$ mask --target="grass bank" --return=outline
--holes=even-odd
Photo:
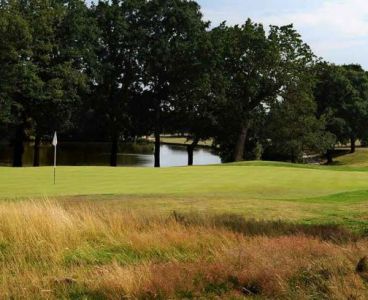
[[[356,152],[352,154],[348,154],[337,157],[337,164],[340,165],[350,166],[357,167],[368,167],[368,148],[358,148]]]

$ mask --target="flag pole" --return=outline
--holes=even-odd
[[[56,170],[57,154],[57,142],[58,144],[57,137],[57,132],[55,131],[53,139],[52,144],[54,147],[54,165],[53,169],[54,173],[54,186],[56,183]]]
[[[56,154],[57,148],[55,144],[54,149],[54,186],[56,183]]]

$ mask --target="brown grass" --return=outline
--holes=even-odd
[[[357,274],[356,265],[367,253],[368,241],[362,239],[349,241],[344,240],[337,243],[318,234],[309,235],[300,231],[271,234],[266,229],[260,232],[245,231],[253,223],[245,220],[240,230],[227,224],[230,215],[214,223],[212,217],[198,222],[184,222],[178,218],[158,216],[144,216],[114,207],[89,204],[70,205],[50,201],[38,202],[26,202],[0,204],[0,263],[1,267],[0,288],[1,298],[25,299],[125,299],[150,299],[208,298],[239,299],[246,297],[297,299],[367,299],[365,274]]]

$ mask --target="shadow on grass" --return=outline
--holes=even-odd
[[[205,226],[229,230],[233,232],[240,233],[246,236],[265,236],[272,237],[298,235],[302,235],[336,243],[342,243],[355,242],[364,237],[363,235],[351,231],[341,226],[332,224],[320,225],[299,224],[281,221],[266,221],[251,219],[245,219],[243,216],[234,214],[226,214],[213,216],[203,215],[192,213],[185,214],[174,211],[170,217],[175,219],[176,222],[187,226],[192,225]]]

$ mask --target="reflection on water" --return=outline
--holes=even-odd
[[[181,146],[167,145],[161,145],[161,164],[163,167],[178,166],[183,166],[187,165],[188,160],[186,147]],[[219,156],[213,153],[210,149],[204,148],[198,148],[194,153],[194,164],[199,165],[220,164],[221,160]],[[153,165],[153,156],[151,161],[150,165]]]
[[[86,166],[90,165],[97,166],[104,166],[109,165],[110,158],[109,149],[109,144],[105,143],[60,143],[58,146],[58,165],[71,166]],[[118,166],[150,167],[154,166],[153,145],[133,145],[135,146],[123,147],[118,155]],[[161,167],[183,166],[187,165],[187,154],[186,147],[174,145],[161,145]],[[198,148],[194,153],[194,165],[200,165],[217,164],[221,163],[220,158],[209,149],[205,148]],[[53,149],[48,145],[40,148],[40,161],[42,166],[52,165],[53,161]],[[0,145],[0,165],[11,165],[12,159],[12,150],[9,146]],[[26,144],[23,159],[24,166],[31,166],[33,162],[33,148],[31,144]]]

